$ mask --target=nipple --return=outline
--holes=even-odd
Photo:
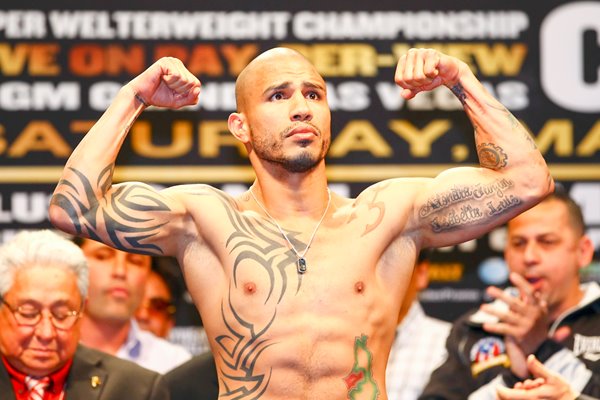
[[[257,289],[256,288],[256,284],[252,282],[248,282],[244,284],[244,293],[246,294],[250,294],[250,295],[255,293]]]
[[[355,292],[360,294],[361,293],[364,291],[364,283],[361,281],[360,281],[356,283],[354,289],[355,287]]]

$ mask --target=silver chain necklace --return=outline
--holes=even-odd
[[[249,190],[250,194],[258,205],[264,212],[272,221],[276,226],[281,234],[288,243],[293,251],[297,257],[297,272],[300,274],[304,274],[307,270],[307,265],[305,255],[309,249],[315,237],[317,232],[327,213],[331,202],[331,194],[328,187],[327,190],[328,196],[328,200],[326,208],[322,216],[316,226],[303,252],[301,253],[297,250],[280,225],[275,218],[271,216],[269,212],[266,209],[256,197],[253,192],[253,185]]]

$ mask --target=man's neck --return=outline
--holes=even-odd
[[[131,327],[131,321],[98,320],[84,314],[81,323],[81,329],[80,342],[89,347],[115,355],[127,340]]]
[[[323,211],[324,204],[328,202],[327,183],[324,162],[311,171],[304,173],[276,172],[259,168],[255,170],[257,178],[252,187],[253,193],[266,208],[275,216],[301,215],[305,217],[318,217]]]
[[[550,306],[549,309],[549,316],[551,321],[555,321],[565,312],[578,306],[582,300],[585,294],[578,285],[576,289],[571,291],[570,296],[562,302],[554,307]]]

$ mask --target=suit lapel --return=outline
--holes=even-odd
[[[77,400],[77,399],[94,400],[98,399],[103,389],[103,383],[106,382],[108,372],[102,366],[100,358],[89,352],[84,348],[79,346],[75,354],[72,367],[67,380],[67,398]]]
[[[10,381],[10,378],[2,361],[0,361],[0,398],[10,400],[16,399],[12,385]]]

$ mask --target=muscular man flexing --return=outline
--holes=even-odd
[[[199,310],[215,356],[222,399],[386,399],[385,368],[396,325],[396,319],[420,248],[446,246],[478,237],[537,203],[554,188],[544,160],[527,132],[504,106],[487,93],[464,62],[430,49],[412,49],[398,61],[395,79],[406,99],[444,84],[458,97],[473,125],[480,167],[451,168],[434,178],[387,179],[366,189],[354,200],[328,192],[324,159],[331,140],[330,116],[324,80],[308,60],[291,49],[276,48],[259,55],[240,74],[236,83],[237,112],[231,114],[228,121],[230,132],[245,145],[257,178],[248,192],[234,198],[210,186],[200,184],[176,186],[159,191],[139,182],[111,184],[117,153],[133,122],[148,105],[176,108],[197,103],[201,84],[176,58],[161,59],[122,88],[114,101],[74,151],[66,165],[49,210],[52,223],[64,231],[98,240],[123,250],[178,257],[190,292]]]

